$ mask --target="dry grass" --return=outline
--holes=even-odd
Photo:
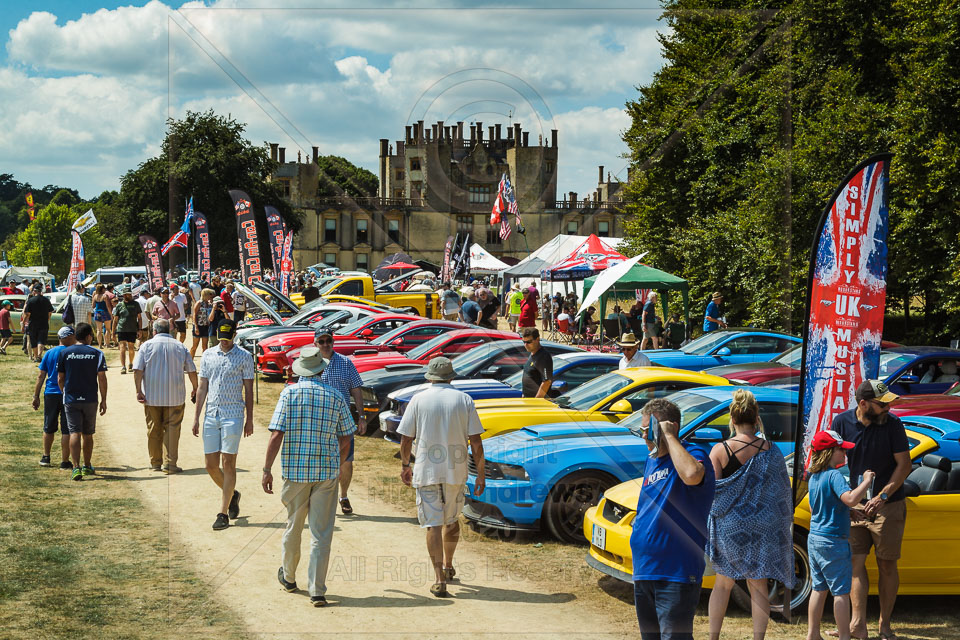
[[[108,637],[113,638],[166,638],[174,636],[245,638],[244,631],[224,609],[197,611],[187,627],[180,624],[183,603],[207,600],[207,586],[192,572],[182,550],[171,548],[164,524],[151,516],[141,503],[133,485],[112,473],[123,466],[108,457],[105,446],[94,450],[94,462],[99,474],[80,482],[70,481],[68,472],[55,468],[59,461],[59,435],[53,446],[54,467],[40,467],[42,409],[35,413],[29,406],[37,369],[12,345],[8,356],[2,358],[5,384],[0,387],[0,405],[4,418],[0,426],[0,469],[5,486],[0,495],[0,638]]]

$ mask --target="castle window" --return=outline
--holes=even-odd
[[[335,218],[326,218],[324,221],[324,242],[337,243],[337,223]]]
[[[417,171],[421,169],[420,162],[420,158],[416,157],[410,159],[410,171]]]
[[[578,223],[575,221],[571,221],[567,223],[566,232],[569,235],[577,235],[578,231]]]
[[[600,237],[610,237],[609,226],[610,222],[606,221],[599,221],[597,229],[598,229],[597,234]]]
[[[369,243],[368,230],[368,220],[362,219],[356,220],[356,244],[364,244]]]
[[[399,221],[391,219],[387,221],[387,235],[391,242],[399,244],[400,239],[399,228]]]
[[[470,185],[468,188],[469,197],[468,202],[472,204],[484,204],[490,202],[491,187],[488,185]]]

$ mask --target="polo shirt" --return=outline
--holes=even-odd
[[[78,344],[63,348],[58,355],[57,373],[63,372],[65,376],[63,391],[65,405],[75,403],[96,403],[98,398],[98,373],[107,370],[104,355],[100,350],[84,344]]]
[[[354,364],[347,358],[338,353],[334,352],[325,368],[321,374],[320,379],[324,384],[339,392],[349,407],[351,400],[351,390],[362,386],[362,380]],[[362,411],[362,407],[357,407],[357,411]]]
[[[476,324],[480,315],[480,308],[477,302],[468,299],[468,300],[464,302],[461,308],[461,312],[465,321],[469,323]]]
[[[847,452],[850,483],[851,488],[858,486],[860,478],[865,470],[873,470],[876,475],[874,483],[876,497],[889,481],[896,468],[895,453],[909,451],[909,444],[901,419],[889,413],[885,424],[865,426],[858,421],[855,407],[836,415],[832,422],[831,429],[837,432],[844,440],[854,443],[855,447]],[[888,497],[888,502],[895,502],[905,498],[903,485]]]
[[[716,330],[720,327],[717,322],[708,321],[707,317],[718,318],[719,316],[719,308],[717,304],[711,300],[706,307],[703,325],[703,331],[708,332]]]
[[[523,294],[519,291],[512,291],[509,296],[509,314],[518,316],[521,312],[521,304],[523,300]]]

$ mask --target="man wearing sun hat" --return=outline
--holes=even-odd
[[[644,366],[652,366],[652,363],[648,357],[639,350],[639,343],[634,334],[631,332],[623,334],[617,343],[623,354],[619,362],[618,369],[623,369]]]
[[[199,369],[200,382],[197,392],[195,418],[192,431],[194,436],[200,436],[200,413],[206,407],[203,424],[203,443],[206,471],[221,490],[221,508],[213,525],[214,530],[227,529],[230,520],[239,517],[240,492],[235,490],[236,480],[236,462],[241,438],[253,435],[253,392],[254,364],[252,355],[234,343],[236,327],[230,320],[220,320],[214,331],[219,343],[203,352]]]
[[[340,467],[346,462],[352,436],[356,430],[346,401],[341,393],[324,382],[321,377],[329,363],[317,346],[307,346],[291,367],[300,378],[296,384],[287,386],[281,393],[269,426],[271,433],[263,469],[262,484],[264,491],[272,494],[274,486],[272,467],[277,455],[281,454],[282,485],[281,500],[287,511],[287,524],[282,540],[282,564],[278,572],[278,581],[288,593],[296,590],[296,571],[300,555],[301,535],[305,519],[308,523],[312,540],[308,579],[308,587],[312,605],[318,607],[326,605],[326,577],[336,512]]]
[[[450,359],[441,356],[431,360],[424,376],[431,384],[429,388],[416,394],[407,406],[397,431],[402,437],[400,453],[402,466],[400,476],[403,483],[416,489],[418,516],[421,527],[427,529],[427,548],[436,576],[436,582],[429,591],[437,597],[446,597],[447,584],[454,576],[453,557],[460,533],[459,516],[465,501],[465,489],[468,472],[468,461],[472,455],[477,471],[474,495],[481,495],[485,486],[485,469],[481,436],[483,429],[472,398],[448,384],[456,375]],[[416,439],[415,465],[411,469],[410,456]]]
[[[907,437],[902,423],[898,417],[889,413],[889,404],[899,398],[880,380],[865,380],[855,391],[856,406],[839,414],[833,419],[831,427],[842,439],[856,444],[848,454],[850,484],[853,489],[864,471],[872,469],[876,474],[872,495],[860,510],[867,518],[851,523],[850,544],[853,557],[852,614],[850,630],[853,637],[866,637],[866,602],[870,585],[864,561],[874,546],[878,569],[878,592],[880,603],[879,631],[882,637],[893,636],[890,621],[899,586],[899,578],[897,566],[905,525],[906,507],[902,485],[912,468]]]

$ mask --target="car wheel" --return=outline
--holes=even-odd
[[[807,549],[807,532],[795,528],[793,536],[793,544],[795,579],[795,584],[790,597],[791,611],[795,612],[804,611],[812,589],[812,581],[809,557]],[[732,590],[731,596],[736,605],[746,612],[751,612],[751,602],[749,592],[745,581],[738,581],[737,585],[741,588]],[[784,588],[782,584],[776,583],[771,581],[769,595],[771,603],[770,612],[784,616],[782,604]]]
[[[619,482],[610,475],[597,471],[579,471],[562,478],[551,490],[544,504],[542,519],[550,533],[559,540],[570,543],[586,543],[583,534],[583,519],[587,509],[598,504],[604,492]]]

